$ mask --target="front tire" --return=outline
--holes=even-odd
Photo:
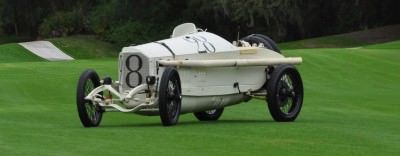
[[[178,73],[177,70],[171,67],[167,67],[164,71],[160,82],[159,93],[159,107],[160,117],[163,125],[165,126],[169,126],[177,124],[179,117],[181,109],[181,87],[180,78]]]
[[[219,119],[222,114],[224,110],[224,108],[221,108],[217,109],[210,110],[199,112],[195,112],[194,114],[197,119],[201,121],[215,121]]]
[[[269,111],[274,120],[279,122],[283,122],[294,121],[297,117],[302,107],[303,99],[303,87],[302,80],[299,73],[295,67],[291,65],[280,65],[275,68],[271,75],[271,79],[267,83],[267,100]]]
[[[93,70],[85,70],[81,75],[78,82],[77,91],[77,98],[76,100],[79,117],[81,122],[84,127],[96,127],[100,124],[102,117],[103,112],[104,112],[100,106],[93,102],[89,100],[84,99],[93,89],[99,86],[100,86],[100,82],[99,77],[95,71]]]

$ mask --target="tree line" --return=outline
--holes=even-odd
[[[32,39],[64,36],[78,34],[89,34],[94,35],[103,40],[123,46],[134,43],[142,43],[168,37],[175,25],[185,22],[193,22],[200,27],[232,40],[237,38],[238,33],[242,35],[254,33],[260,33],[268,35],[278,41],[286,41],[332,34],[367,29],[380,26],[400,23],[400,1],[396,0],[332,0],[328,1],[320,0],[211,0],[81,0],[0,0],[0,35],[11,35],[28,37]]]

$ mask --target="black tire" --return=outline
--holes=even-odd
[[[177,124],[179,117],[181,109],[181,87],[180,78],[178,73],[176,69],[169,67],[167,67],[164,71],[160,82],[159,91],[159,109],[161,121],[164,126],[169,126]]]
[[[96,127],[100,124],[102,117],[103,112],[104,112],[101,107],[95,104],[91,101],[83,99],[93,90],[93,89],[99,86],[100,86],[100,81],[99,77],[95,71],[90,69],[85,71],[84,71],[81,75],[78,82],[77,91],[77,107],[80,120],[84,127]]]
[[[195,112],[194,114],[197,119],[201,121],[215,121],[219,119],[222,114],[224,110],[224,108],[218,108],[220,109],[207,110],[209,111]]]
[[[255,44],[263,43],[264,47],[268,49],[272,50],[278,53],[282,53],[281,52],[276,43],[272,39],[267,36],[260,34],[252,34],[240,39],[243,40],[252,44],[257,43]]]
[[[299,73],[295,67],[291,65],[280,65],[275,68],[271,75],[271,79],[267,83],[267,100],[269,111],[274,120],[279,122],[283,122],[294,121],[297,117],[302,107],[304,93],[303,92],[303,87],[302,80]]]

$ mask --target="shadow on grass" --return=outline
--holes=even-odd
[[[272,123],[276,123],[275,121],[269,120],[229,120],[223,119],[225,120],[211,121],[182,121],[178,122],[178,124],[174,126],[170,126],[173,127],[177,126],[180,127],[193,126],[212,125],[229,125],[242,124],[240,125],[249,124],[261,124]],[[110,128],[115,127],[143,127],[141,128],[148,127],[165,127],[163,126],[162,126],[161,122],[149,122],[147,123],[138,123],[126,124],[106,125],[100,125],[100,127]]]
[[[313,120],[305,119],[297,120],[293,122],[277,122],[271,119],[220,119],[222,120],[214,121],[199,121],[195,120],[187,121],[179,121],[177,125],[171,126],[167,126],[170,127],[177,127],[175,128],[184,127],[194,127],[213,126],[217,127],[230,126],[228,125],[235,126],[239,125],[248,126],[284,126],[284,125],[288,126],[303,125],[303,126],[308,125],[308,126],[317,124],[326,123],[326,121],[320,120]],[[101,124],[95,129],[99,128],[102,129],[102,128],[106,129],[109,128],[113,129],[114,128],[151,128],[149,127],[155,128],[159,127],[161,128],[166,127],[161,124],[161,121],[153,122],[155,121],[150,121],[146,122],[142,121],[141,123],[136,122],[132,123],[118,123],[112,124],[114,123]]]

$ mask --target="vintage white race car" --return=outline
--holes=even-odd
[[[250,35],[232,43],[214,34],[198,29],[192,22],[179,25],[175,28],[171,37],[167,39],[135,46],[124,47],[119,56],[119,77],[118,81],[113,82],[110,77],[106,77],[101,80],[95,71],[90,69],[83,72],[79,80],[77,90],[77,106],[80,119],[85,128],[98,126],[101,121],[103,112],[114,111],[133,113],[144,115],[159,115],[164,126],[175,125],[178,121],[180,114],[189,113],[194,113],[195,117],[202,121],[208,121],[217,120],[221,115],[225,107],[247,101],[254,97],[264,97],[268,105],[269,111],[275,121],[294,121],[301,110],[303,99],[303,87],[301,77],[294,65],[303,62],[301,57],[285,57],[281,55],[276,43],[266,36],[258,34]]]

